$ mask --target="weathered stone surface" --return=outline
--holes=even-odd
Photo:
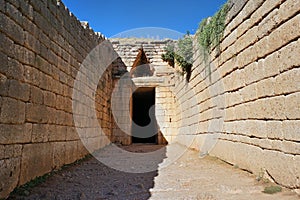
[[[58,126],[58,125],[54,127],[51,128],[54,128],[53,130],[49,132],[49,141],[65,141],[66,139],[67,131],[67,127],[65,126]]]
[[[9,159],[22,156],[22,172],[19,183],[22,184],[51,170],[52,164],[57,157],[53,159],[52,148],[49,141],[65,143],[67,138],[70,142],[68,148],[69,157],[63,157],[62,162],[58,162],[57,167],[83,157],[87,152],[78,142],[78,136],[75,130],[72,115],[72,101],[71,101],[73,86],[80,64],[89,52],[104,39],[91,31],[82,27],[75,17],[69,15],[69,10],[62,5],[58,6],[56,1],[24,1],[6,0],[0,2],[0,30],[0,107],[0,159]],[[98,106],[102,108],[97,110],[105,120],[105,127],[110,127],[110,116],[108,100],[113,84],[108,83],[101,93],[101,98],[96,100]],[[7,187],[0,189],[0,198],[12,191],[18,181],[19,175],[11,177],[13,184],[8,183]],[[111,82],[111,75],[105,76],[105,82]],[[104,73],[111,73],[111,68]],[[21,144],[26,144],[22,150]],[[94,127],[94,123],[88,125]]]
[[[1,131],[0,138],[0,143],[3,144],[10,144],[25,143],[29,143],[31,140],[32,125],[30,124],[15,125],[5,124],[0,124],[0,133]]]
[[[284,107],[285,111],[285,114],[288,119],[299,119],[300,117],[300,111],[299,113],[300,107],[299,101],[300,97],[300,93],[299,92],[297,93],[286,96],[285,101]]]
[[[299,128],[300,122],[299,120],[287,120],[289,121],[284,121],[282,124],[283,128],[282,130],[284,134],[284,139],[292,141],[298,141],[299,139],[300,132]]]
[[[29,103],[27,103],[26,106],[26,121],[36,123],[47,123],[48,121],[48,116],[47,107],[45,105],[41,105]]]
[[[20,158],[9,158],[11,159],[0,160],[0,169],[1,167],[0,174],[0,178],[1,176],[0,183],[0,196],[3,197],[8,197],[9,194],[18,184],[20,172]]]
[[[35,144],[28,144],[24,145],[23,149],[22,160],[22,169],[21,171],[19,184],[21,185],[29,181],[38,176],[41,176],[51,171],[52,169],[53,162],[52,158],[53,156],[53,152],[52,147],[50,143],[39,143]]]
[[[32,135],[32,143],[34,143],[47,142],[49,137],[49,125],[45,124],[33,124]]]
[[[57,169],[61,167],[62,165],[66,164],[65,160],[66,154],[66,149],[65,145],[67,145],[63,142],[54,142],[53,144],[52,142],[53,154],[53,168]]]
[[[46,91],[43,91],[44,100],[44,104],[50,107],[54,108],[56,104],[56,97],[55,93]]]
[[[9,36],[13,41],[19,44],[23,44],[24,40],[23,30],[21,26],[16,23],[9,17],[2,13],[0,13],[0,20],[1,18],[0,25],[1,23],[0,28],[2,33],[3,32]]]
[[[1,123],[12,124],[21,124],[25,122],[25,103],[11,98],[2,97],[2,105],[0,117],[0,121]]]
[[[22,145],[6,145],[4,151],[4,158],[8,159],[13,158],[17,158],[21,157],[22,151]]]
[[[43,92],[40,88],[33,86],[31,86],[30,89],[30,102],[34,104],[42,104],[44,103],[44,99]]]
[[[9,79],[4,75],[0,73],[0,95],[3,96],[7,96],[8,94],[9,83]]]
[[[238,14],[227,19],[228,24],[224,34],[225,38],[220,46],[223,51],[218,58],[213,52],[210,59],[219,61],[214,63],[220,76],[219,80],[222,85],[222,91],[216,94],[223,94],[224,121],[218,143],[212,153],[230,163],[235,164],[258,175],[261,168],[269,171],[275,181],[289,187],[299,187],[299,180],[293,175],[300,172],[295,167],[295,159],[299,153],[299,132],[297,128],[299,124],[299,95],[298,72],[299,60],[295,53],[299,48],[299,31],[294,31],[299,22],[298,5],[294,0],[270,0],[266,1],[249,1],[245,3]],[[188,103],[190,96],[188,91],[194,91],[200,107],[200,123],[197,130],[199,135],[205,135],[209,130],[209,125],[214,117],[209,113],[215,104],[208,106],[206,102],[215,100],[215,93],[212,89],[217,78],[212,78],[210,84],[205,84],[206,80],[204,72],[197,72],[203,62],[197,52],[195,58],[194,72],[202,75],[188,83],[188,88],[182,86],[179,78],[174,78],[175,84],[175,95],[183,107],[178,111],[181,115],[177,122],[178,128],[182,134],[178,141],[186,145],[188,140],[193,133],[188,132],[195,125],[193,115],[195,108]],[[197,141],[191,148],[201,149],[201,140]],[[274,166],[273,157],[275,157],[280,164]],[[160,110],[158,114],[165,115]],[[173,129],[167,128],[167,132]]]
[[[25,102],[29,100],[29,94],[30,92],[29,87],[28,85],[15,80],[10,80],[9,86],[9,90],[8,94],[9,96]]]

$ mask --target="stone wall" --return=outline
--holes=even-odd
[[[137,57],[139,48],[143,47],[146,55],[155,71],[153,76],[128,79],[129,78],[120,77],[121,79],[116,82],[117,87],[114,92],[113,101],[116,103],[112,105],[116,113],[115,121],[117,121],[113,130],[113,141],[119,143],[127,145],[131,144],[131,136],[127,133],[131,133],[131,122],[129,101],[133,88],[142,87],[156,87],[155,104],[157,121],[160,131],[158,134],[158,144],[165,144],[166,141],[171,142],[177,132],[177,121],[175,113],[175,108],[178,104],[170,87],[171,78],[174,74],[174,69],[161,59],[161,55],[165,52],[165,48],[169,42],[175,42],[170,40],[159,40],[135,38],[111,38],[110,40],[114,48],[126,66],[129,71]]]
[[[152,39],[136,38],[111,38],[110,40],[113,45],[114,48],[119,55],[122,59],[122,60],[128,68],[129,72],[138,54],[138,49],[142,47],[143,47],[144,50],[148,59],[149,59],[151,64],[157,66],[167,66],[165,65],[167,64],[162,61],[161,56],[164,52],[164,49],[171,40],[156,40]]]
[[[217,56],[215,50],[211,55],[211,75],[204,63],[197,42],[195,41],[196,54],[190,82],[176,81],[175,95],[186,113],[181,115],[180,126],[183,130],[179,132],[178,141],[200,151],[202,155],[209,153],[243,169],[250,171],[257,175],[265,173],[265,177],[269,177],[279,184],[292,188],[300,188],[300,140],[299,136],[300,118],[299,106],[300,98],[300,72],[299,68],[300,64],[299,54],[300,50],[300,34],[299,30],[300,24],[300,1],[296,0],[231,0],[233,6],[228,14],[227,25],[221,45],[221,55]]]
[[[5,197],[17,186],[25,183],[38,176],[44,175],[52,170],[73,162],[83,157],[88,153],[78,136],[73,119],[72,102],[73,87],[80,65],[91,50],[106,39],[96,33],[88,27],[83,27],[77,19],[59,0],[26,0],[22,1],[8,0],[1,0],[0,5],[0,140],[0,198]],[[100,124],[107,135],[111,135],[111,128],[109,94],[113,88],[112,71],[117,74],[115,66],[110,66],[104,74],[96,92],[96,100],[95,105]],[[101,142],[101,136],[87,134],[84,139],[90,142],[95,149],[104,146],[108,142]],[[89,128],[94,128],[97,124],[91,124]],[[81,93],[87,94],[85,90]]]

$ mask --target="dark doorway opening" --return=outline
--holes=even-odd
[[[139,88],[133,93],[132,100],[132,119],[134,123],[133,122],[132,129],[132,143],[146,143],[157,144],[158,140],[158,128],[156,119],[155,114],[155,88]]]

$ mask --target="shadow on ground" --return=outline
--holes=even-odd
[[[74,200],[78,199],[80,200],[89,199],[102,200],[117,199],[124,200],[128,199],[133,200],[133,199],[144,200],[149,199],[151,195],[149,190],[154,187],[154,179],[158,174],[158,170],[146,173],[129,173],[123,172],[110,168],[103,164],[93,157],[84,160],[84,161],[66,168],[56,173],[44,182],[29,190],[27,196],[16,194],[12,194],[9,199],[54,199],[60,200],[70,199]],[[132,152],[141,153],[153,151],[160,149],[165,149],[166,147],[158,145],[131,145],[133,146],[122,147],[124,150]],[[155,160],[158,169],[159,164],[166,158],[166,153],[160,155]]]

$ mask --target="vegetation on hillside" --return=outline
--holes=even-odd
[[[229,11],[229,3],[227,2],[222,6],[220,10],[216,12],[217,13],[213,16],[202,20],[196,33],[196,36],[201,48],[202,48],[202,54],[204,59],[204,63],[208,72],[209,77],[211,80],[211,72],[209,56],[212,50],[215,49],[218,56],[221,53],[220,44],[223,37],[224,31],[226,27],[226,18]]]
[[[204,59],[205,65],[208,71],[209,77],[211,73],[209,56],[211,52],[215,49],[218,56],[221,53],[220,46],[221,41],[223,37],[224,32],[226,25],[226,19],[229,9],[229,3],[225,3],[217,13],[213,16],[202,20],[196,33],[196,38],[202,50],[203,57]],[[186,78],[188,82],[191,76],[191,72],[193,61],[193,38],[188,32],[183,38],[178,40],[177,47],[173,44],[168,45],[165,49],[166,53],[162,55],[162,60],[166,62],[171,66],[174,67],[176,62],[181,68],[183,73],[187,74]]]
[[[182,72],[187,74],[186,76],[186,80],[189,81],[191,75],[191,71],[193,60],[193,39],[192,37],[188,32],[183,38],[178,40],[176,47],[173,43],[169,44],[165,49],[166,53],[162,55],[162,60],[166,62],[168,62],[169,65],[173,67],[175,66],[175,61],[181,68]]]

